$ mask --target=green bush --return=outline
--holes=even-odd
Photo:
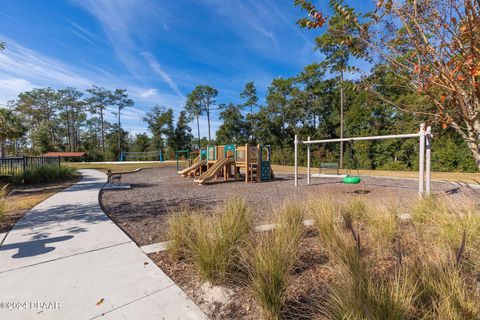
[[[63,181],[71,179],[77,176],[77,172],[75,168],[61,165],[60,167],[56,165],[50,166],[44,166],[26,170],[26,171],[20,174],[15,174],[10,177],[10,182],[14,184],[27,184],[46,183],[59,181]]]

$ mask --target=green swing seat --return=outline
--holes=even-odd
[[[355,176],[347,175],[347,176],[343,178],[343,183],[346,184],[357,184],[361,182],[361,177],[357,176]]]
[[[343,183],[346,184],[359,184],[362,180],[359,174],[358,169],[358,163],[354,153],[353,142],[351,139],[350,144],[350,151],[351,161],[353,165],[353,168],[357,171],[357,175],[349,175],[348,173],[351,172],[351,169],[347,170],[347,175],[343,178]]]

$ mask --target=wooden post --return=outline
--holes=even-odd
[[[257,182],[260,182],[261,180],[261,158],[262,154],[260,144],[258,144],[257,147]]]

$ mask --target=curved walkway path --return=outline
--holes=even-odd
[[[150,260],[103,212],[98,203],[98,193],[106,181],[105,174],[95,170],[82,170],[83,178],[80,182],[58,193],[36,206],[21,219],[9,233],[0,248],[0,319],[195,319],[207,319],[204,314],[167,275]]]

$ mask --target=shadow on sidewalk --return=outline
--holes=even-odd
[[[23,242],[13,243],[0,246],[0,251],[14,250],[17,249],[18,251],[11,258],[23,258],[35,256],[48,253],[56,249],[54,246],[47,246],[47,244],[69,240],[74,237],[71,235],[65,235],[67,236],[62,236],[35,240]]]

